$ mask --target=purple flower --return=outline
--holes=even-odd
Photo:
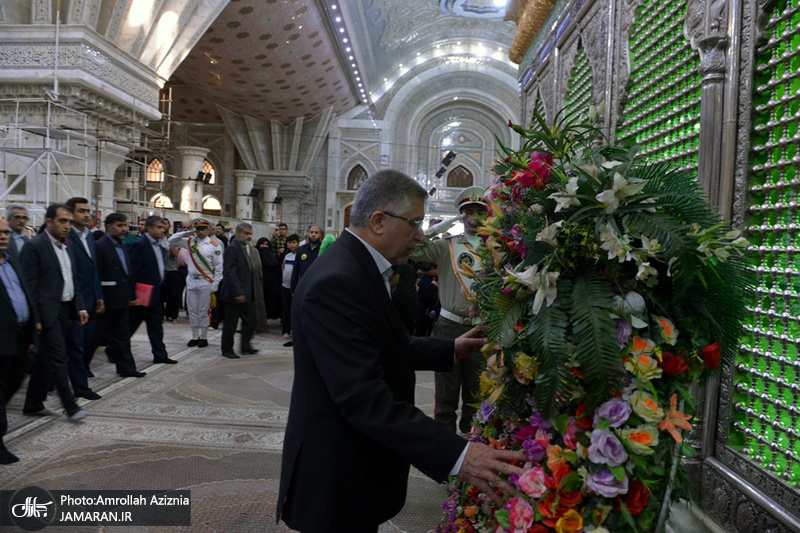
[[[539,429],[548,429],[552,427],[550,423],[544,420],[540,412],[536,411],[531,416],[528,420],[530,425],[538,430]]]
[[[509,287],[503,287],[505,288],[501,288],[501,294],[503,294],[505,296],[510,296],[515,292],[513,288]]]
[[[546,454],[546,447],[541,444],[538,440],[531,439],[523,442],[522,447],[525,454],[533,461],[537,462],[541,462],[544,458]]]
[[[629,322],[620,320],[615,320],[615,323],[617,331],[617,337],[619,349],[623,349],[628,343],[629,338],[632,333],[632,326]]]
[[[630,403],[624,400],[616,398],[612,398],[599,406],[596,410],[594,416],[593,424],[597,425],[602,417],[609,421],[611,427],[618,428],[628,420],[632,410]]]
[[[482,423],[486,423],[493,415],[495,411],[495,406],[487,401],[485,399],[480,406],[480,410],[478,414],[478,420]]]
[[[628,456],[623,446],[619,440],[611,431],[605,430],[594,430],[591,435],[591,444],[588,450],[588,456],[591,461],[596,464],[607,464],[610,466],[617,466],[621,465],[627,460]]]
[[[594,473],[590,473],[586,476],[584,488],[588,491],[593,492],[607,498],[613,498],[628,492],[629,483],[626,474],[622,481],[618,481],[610,470],[604,470]]]

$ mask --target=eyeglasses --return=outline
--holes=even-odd
[[[24,215],[15,215],[9,218],[11,218],[21,220],[25,220],[25,221],[29,220],[29,217]]]
[[[424,222],[424,217],[412,219],[397,215],[384,210],[383,213],[393,218],[400,219],[406,221],[414,229],[415,233],[420,231]]]

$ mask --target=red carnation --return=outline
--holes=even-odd
[[[688,366],[682,357],[673,354],[665,351],[662,354],[662,359],[661,366],[665,375],[670,376],[677,376],[687,370]]]
[[[636,516],[640,515],[647,506],[649,501],[649,492],[641,481],[637,479],[630,483],[628,493],[618,499],[623,503],[624,503],[631,515]]]
[[[553,159],[552,155],[538,152],[534,152],[528,165],[528,170],[523,171],[518,173],[517,178],[519,183],[526,187],[531,187],[535,190],[542,190],[546,185],[550,176],[550,170],[553,164]]]
[[[701,352],[705,367],[711,370],[717,370],[718,368],[721,357],[721,347],[718,341],[703,348]]]

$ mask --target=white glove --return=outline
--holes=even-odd
[[[465,218],[465,214],[462,213],[456,216],[438,223],[430,227],[425,230],[425,235],[430,237],[437,234],[444,233],[457,223]]]

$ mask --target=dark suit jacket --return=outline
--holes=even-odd
[[[50,238],[46,231],[43,231],[24,246],[22,255],[25,279],[36,309],[36,314],[44,329],[54,325],[57,319],[62,301],[62,295],[64,284],[60,263],[51,243]],[[67,248],[72,264],[73,283],[75,292],[70,311],[70,317],[76,320],[78,311],[87,309],[84,304],[81,296],[73,247],[68,244]]]
[[[15,240],[13,236],[13,232],[10,231],[10,236],[9,234],[10,241],[7,249],[7,253],[16,261],[18,266],[21,265],[21,253],[17,250],[17,246]],[[30,241],[29,237],[23,235],[23,238],[26,243]]]
[[[95,246],[95,241],[91,232],[88,234],[87,243],[91,254],[87,253],[77,229],[73,227],[67,239],[68,245],[72,250],[78,272],[79,288],[84,303],[87,307],[87,311],[93,312],[97,305],[97,300],[103,298],[102,292],[97,271],[97,258]]]
[[[292,273],[291,283],[290,286],[293,294],[299,282],[299,281],[317,258],[321,247],[321,243],[315,248],[313,250],[309,244],[305,244],[299,247],[296,253],[295,261]]]
[[[105,236],[96,243],[98,272],[104,298],[104,302],[107,309],[124,309],[129,307],[130,303],[135,297],[133,283],[129,274],[125,271],[116,251],[113,239],[109,236]],[[124,254],[127,262],[128,273],[133,273],[127,250],[123,244]]]
[[[229,245],[225,249],[223,261],[223,279],[220,285],[220,294],[224,302],[236,303],[235,298],[242,295],[246,295],[246,302],[253,302],[253,275],[247,250],[238,240],[233,239]]]
[[[404,504],[410,463],[438,482],[444,481],[467,443],[414,407],[415,370],[452,370],[454,347],[453,339],[409,338],[405,332],[372,257],[362,243],[347,231],[307,270],[294,295],[292,314],[295,376],[282,459],[282,468],[277,513],[292,529],[321,531],[345,519],[353,530],[364,529],[381,523],[398,513]]]
[[[17,261],[10,256],[5,259],[11,264],[15,271],[28,301],[30,317],[27,328],[18,331],[17,317],[11,299],[3,282],[3,278],[0,278],[0,328],[3,338],[0,344],[0,357],[16,355],[19,351],[20,344],[29,345],[34,342],[34,337],[36,318],[34,305]]]
[[[147,235],[144,235],[128,246],[128,250],[132,268],[131,273],[133,283],[141,283],[153,286],[150,305],[157,305],[163,301],[161,292],[162,282],[155,253]]]

